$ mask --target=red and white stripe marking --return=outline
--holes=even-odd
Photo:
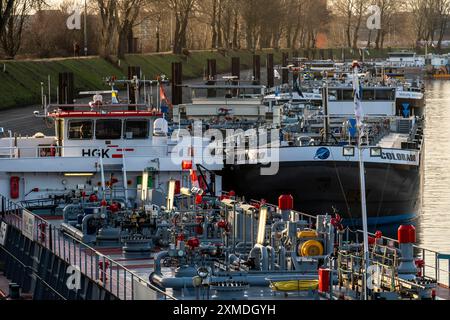
[[[116,149],[117,147],[116,152],[120,152],[121,153],[113,154],[112,153],[112,158],[115,159],[121,159],[123,158],[125,153],[134,152],[135,152],[135,149],[133,148],[118,148],[118,146],[108,146],[112,148],[115,147]]]

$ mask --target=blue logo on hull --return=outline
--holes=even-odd
[[[329,149],[327,148],[323,148],[318,149],[316,153],[315,160],[319,159],[320,160],[327,160],[330,156],[331,154]]]
[[[408,103],[404,103],[402,104],[403,108],[403,114],[405,118],[408,118],[410,115],[410,104]]]

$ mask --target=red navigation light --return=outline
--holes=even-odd
[[[279,198],[279,209],[283,211],[286,210],[292,210],[293,208],[293,204],[294,200],[292,196],[293,195],[281,195]]]
[[[182,163],[182,170],[192,170],[193,165],[192,161],[187,160],[183,160]]]
[[[416,242],[416,230],[414,226],[410,225],[403,225],[399,227],[398,232],[398,242],[401,244],[412,244]]]

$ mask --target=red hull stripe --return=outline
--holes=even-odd
[[[121,154],[113,154],[112,157],[114,159],[118,159],[123,158],[123,155]]]
[[[50,113],[50,117],[59,118],[100,118],[133,117],[161,117],[163,114],[149,112],[129,111],[125,111],[123,112],[112,112],[104,114],[97,112],[59,112],[51,114]]]

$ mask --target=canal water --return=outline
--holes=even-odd
[[[450,81],[432,81],[427,84],[426,99],[427,97],[426,110],[425,145],[423,163],[422,209],[417,223],[418,237],[421,245],[425,247],[447,253],[450,253]]]
[[[450,81],[429,81],[426,88],[426,112],[425,141],[422,162],[422,172],[421,209],[416,223],[418,244],[422,247],[446,254],[450,254]],[[438,260],[435,253],[429,252],[421,254],[425,261],[427,276],[436,276],[441,283],[450,285],[450,260]]]

